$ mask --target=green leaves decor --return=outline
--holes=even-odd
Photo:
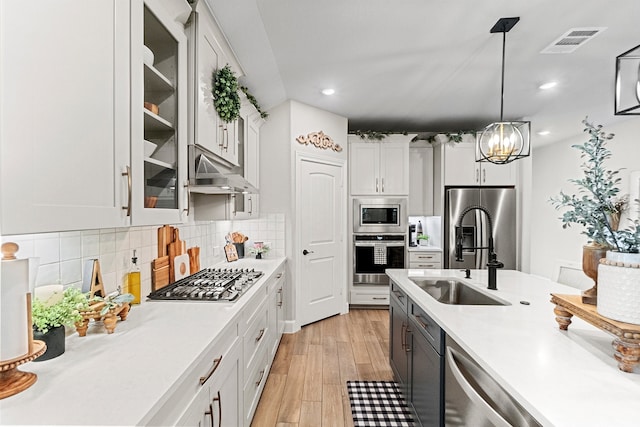
[[[240,99],[238,93],[238,80],[228,64],[226,66],[217,70],[214,75],[212,92],[214,99],[214,106],[220,118],[227,123],[231,123],[239,117],[240,111]]]
[[[32,303],[32,319],[35,330],[45,333],[49,330],[63,325],[69,326],[82,319],[80,310],[88,307],[87,295],[77,288],[69,287],[58,297],[52,297],[47,301],[42,301],[36,298]]]
[[[261,118],[265,119],[268,117],[268,113],[262,110],[256,98],[251,94],[246,86],[240,86],[240,90],[244,93],[249,101],[256,109],[260,115]]]
[[[572,224],[578,224],[584,227],[583,233],[597,245],[606,248],[611,248],[621,252],[638,252],[640,244],[640,223],[638,219],[633,220],[633,224],[625,230],[618,230],[618,223],[620,215],[627,205],[627,197],[619,195],[620,191],[618,187],[621,180],[618,176],[619,170],[609,170],[605,168],[604,162],[611,157],[611,152],[606,146],[606,142],[612,139],[614,135],[604,133],[601,125],[595,126],[584,119],[583,123],[585,127],[584,131],[589,134],[589,140],[583,144],[571,145],[580,152],[580,157],[585,160],[581,166],[584,172],[583,178],[577,179],[572,179],[568,181],[579,187],[578,194],[569,195],[561,191],[558,196],[550,198],[550,202],[556,209],[569,208],[562,215],[563,228],[567,228]]]

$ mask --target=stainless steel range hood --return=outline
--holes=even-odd
[[[235,173],[231,168],[226,166],[215,160],[215,157],[205,149],[196,145],[189,145],[189,186],[191,193],[212,194],[258,193],[258,189],[248,182],[241,174]]]

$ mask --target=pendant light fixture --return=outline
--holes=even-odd
[[[489,162],[499,164],[505,164],[530,155],[530,121],[504,121],[504,85],[506,33],[510,31],[520,19],[518,16],[509,18],[500,18],[491,29],[489,33],[503,33],[502,59],[501,100],[500,121],[489,124],[477,135],[476,148],[476,162]]]

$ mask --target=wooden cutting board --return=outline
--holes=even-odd
[[[169,262],[169,256],[163,256],[152,261],[152,290],[154,291],[163,287],[170,283],[170,279],[169,275],[170,271]]]
[[[175,257],[174,262],[174,267],[175,281],[179,280],[190,275],[190,271],[189,254],[183,254]]]
[[[199,257],[200,249],[199,247],[192,247],[187,250],[187,251],[189,257],[190,269],[191,275],[200,271],[200,261]]]

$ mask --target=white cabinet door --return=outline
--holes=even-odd
[[[227,60],[220,42],[222,35],[207,5],[203,2],[199,2],[196,8],[196,21],[192,35],[195,47],[192,51],[191,63],[193,68],[193,77],[194,81],[192,92],[194,107],[194,142],[232,165],[238,165],[237,121],[226,123],[219,117],[216,111],[212,91],[215,72],[227,64]]]
[[[433,214],[433,195],[434,191],[433,187],[434,183],[433,170],[433,149],[430,147],[421,147],[415,148],[411,147],[409,151],[409,186],[408,209],[408,214],[415,216],[425,216]]]
[[[457,144],[445,146],[442,151],[444,155],[444,185],[449,186],[480,185],[480,175],[479,164],[475,162],[475,148],[473,144],[465,143],[457,143]]]
[[[127,0],[95,0],[88,8],[84,0],[45,1],[1,0],[0,5],[0,37],[2,44],[0,55],[0,126],[1,155],[0,174],[1,234],[13,234],[127,226],[129,221],[122,207],[127,205],[127,178],[122,176],[129,162],[129,54],[129,5]]]
[[[151,225],[182,222],[186,219],[187,149],[187,39],[183,25],[175,21],[164,6],[164,2],[159,0],[132,1],[132,28],[131,49],[132,53],[131,122],[132,196],[132,225]],[[144,64],[142,52],[145,45],[155,54],[153,63]],[[155,143],[158,147],[150,154],[144,152],[144,141]],[[158,111],[154,112],[142,106],[146,103],[158,105]]]
[[[385,195],[408,195],[409,191],[409,170],[408,166],[409,152],[409,147],[408,143],[384,142],[379,144],[380,180],[380,194]]]
[[[517,165],[515,162],[502,165],[475,161],[475,144],[466,142],[446,145],[442,151],[445,157],[444,166],[444,184],[447,186],[462,186],[466,185],[495,186],[516,185]]]
[[[353,142],[349,144],[350,187],[352,195],[379,195],[380,183],[379,175],[380,171],[379,162],[379,143]]]
[[[210,401],[209,396],[209,388],[205,387],[199,391],[178,420],[175,425],[187,427],[199,427],[212,426],[211,420],[212,420],[211,416],[212,412],[209,405]]]
[[[242,417],[241,405],[240,404],[242,397],[240,385],[242,383],[241,366],[241,345],[236,345],[234,349],[227,354],[221,363],[219,370],[215,373],[215,377],[210,387],[210,400],[211,406],[209,409],[212,413],[207,415],[211,417],[212,426],[240,426]]]
[[[480,179],[482,185],[492,186],[496,185],[516,185],[517,173],[517,167],[515,162],[510,162],[512,163],[504,164],[482,163]]]

